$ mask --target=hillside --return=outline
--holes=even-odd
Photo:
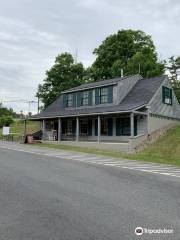
[[[155,162],[171,164],[180,165],[180,125],[177,126],[172,128],[168,130],[166,134],[159,138],[159,140],[155,143],[150,146],[146,149],[138,153],[131,155],[133,156],[128,156],[129,158],[141,160],[146,161],[151,161]]]

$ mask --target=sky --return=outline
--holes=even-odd
[[[179,43],[180,35],[180,0],[128,0],[124,1],[120,0],[23,0],[0,0],[0,101],[23,99],[27,101],[38,101],[35,97],[38,84],[43,82],[45,77],[45,73],[53,64],[56,56],[64,51],[71,52],[74,57],[77,53],[77,60],[88,66],[94,61],[95,57],[92,53],[108,35],[115,33],[121,29],[139,29],[143,31],[147,34],[151,35],[157,49],[158,55],[160,60],[166,59],[173,55],[180,55],[180,47]],[[20,103],[4,102],[4,106],[13,107],[18,113],[21,109],[25,112],[29,111],[28,103]],[[30,109],[34,114],[37,110],[37,103],[31,103]]]

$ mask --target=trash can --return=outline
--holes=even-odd
[[[27,142],[28,144],[32,144],[33,142],[33,135],[32,134],[28,134],[27,137]]]

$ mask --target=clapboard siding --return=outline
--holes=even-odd
[[[180,119],[180,106],[174,93],[174,91],[172,91],[172,105],[168,105],[163,103],[162,98],[163,100],[162,91],[162,86],[165,86],[172,89],[172,87],[168,79],[169,78],[166,78],[163,83],[157,91],[153,98],[151,100],[149,104],[150,108],[150,112],[153,114],[156,114],[168,117],[176,118]]]

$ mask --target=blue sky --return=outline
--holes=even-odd
[[[157,48],[160,59],[165,59],[173,55],[180,55],[180,50],[179,43],[180,33],[179,29],[180,23],[180,2],[177,0],[130,0],[123,1],[119,0],[56,0],[8,0],[4,1],[0,0],[0,96],[0,100],[15,99],[36,100],[34,98],[38,84],[42,82],[45,76],[45,72],[53,63],[56,55],[65,51],[69,51],[74,55],[78,48],[78,60],[87,66],[91,64],[94,59],[92,52],[94,48],[98,46],[105,37],[122,29],[130,28],[142,30],[151,35]],[[14,107],[16,111],[28,111],[28,104],[15,104],[9,103],[8,106]],[[32,103],[31,111],[36,112],[36,105]]]

